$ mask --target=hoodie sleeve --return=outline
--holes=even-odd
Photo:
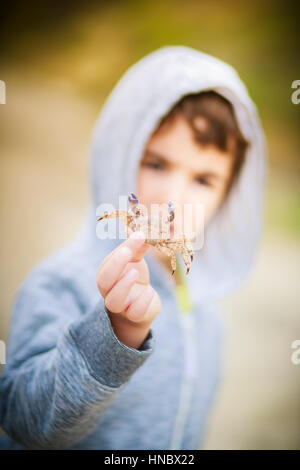
[[[25,281],[18,293],[14,305],[6,364],[0,380],[0,424],[9,436],[26,448],[47,449],[59,449],[68,448],[77,443],[94,430],[105,411],[128,382],[134,373],[152,353],[155,340],[151,330],[139,349],[130,348],[121,342],[114,333],[102,299],[99,294],[99,300],[90,311],[85,312],[76,296],[77,292],[68,286],[41,275]]]

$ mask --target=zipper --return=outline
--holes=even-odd
[[[182,448],[183,442],[184,432],[188,416],[191,408],[192,396],[194,388],[195,380],[197,376],[197,354],[195,332],[195,318],[192,312],[192,307],[189,300],[187,288],[182,275],[180,271],[179,276],[179,283],[176,287],[176,294],[179,313],[179,319],[183,334],[184,352],[184,370],[180,392],[178,409],[175,420],[170,445],[170,450],[177,450]]]

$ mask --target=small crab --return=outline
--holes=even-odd
[[[119,217],[125,225],[125,229],[128,236],[137,231],[142,231],[145,236],[145,243],[153,246],[171,258],[172,276],[176,270],[176,258],[175,253],[180,251],[187,269],[185,274],[189,274],[190,265],[193,260],[193,251],[191,246],[185,235],[178,238],[170,238],[170,225],[173,221],[175,216],[173,203],[170,201],[168,204],[168,214],[165,218],[155,219],[145,214],[144,206],[139,205],[137,197],[133,193],[129,193],[128,200],[132,212],[128,211],[117,210],[110,213],[106,213],[97,219],[99,221],[109,218],[115,218]]]

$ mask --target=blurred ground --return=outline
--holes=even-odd
[[[264,237],[255,267],[252,272],[249,280],[237,294],[222,305],[226,319],[227,338],[224,354],[224,376],[221,383],[209,428],[205,448],[246,449],[300,449],[300,365],[293,364],[291,360],[292,349],[291,344],[294,340],[300,338],[300,294],[299,289],[300,267],[300,256],[299,243],[277,235],[269,235]]]
[[[250,278],[237,294],[223,303],[227,329],[227,340],[224,355],[224,376],[208,429],[206,448],[300,448],[300,367],[291,363],[291,341],[300,338],[300,296],[299,289],[300,267],[299,106],[290,103],[291,81],[300,78],[295,29],[297,14],[282,2],[252,2],[247,11],[237,2],[209,2],[143,2],[142,8],[137,1],[115,2],[105,8],[101,3],[82,10],[76,5],[72,15],[68,9],[59,16],[47,14],[48,1],[44,3],[45,11],[37,5],[38,21],[24,22],[20,13],[11,20],[11,31],[16,31],[16,37],[9,32],[9,21],[1,32],[6,39],[0,73],[7,85],[7,104],[0,106],[1,169],[0,178],[2,198],[0,209],[2,224],[1,260],[0,339],[7,339],[12,300],[18,286],[30,268],[43,257],[70,240],[78,227],[89,195],[87,181],[89,134],[105,97],[128,66],[150,51],[165,44],[183,44],[203,50],[229,62],[238,69],[258,107],[266,133],[269,149],[269,170],[266,195],[266,222],[260,250]]]

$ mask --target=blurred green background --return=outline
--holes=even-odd
[[[291,363],[291,342],[300,338],[300,232],[299,137],[300,105],[291,103],[292,82],[300,78],[299,39],[299,7],[295,2],[257,1],[179,1],[161,0],[94,2],[65,1],[57,4],[48,1],[6,2],[0,17],[0,79],[6,82],[6,105],[0,105],[1,199],[2,240],[1,247],[1,298],[0,339],[7,339],[12,301],[19,284],[33,265],[52,251],[71,240],[78,227],[89,196],[87,177],[90,132],[106,97],[127,68],[146,54],[163,45],[186,45],[216,56],[235,67],[257,106],[267,138],[269,154],[269,167],[266,192],[266,216],[261,246],[249,279],[237,293],[222,303],[227,326],[227,341],[224,353],[224,376],[207,429],[206,448],[258,449],[271,448],[300,449],[300,366]]]

